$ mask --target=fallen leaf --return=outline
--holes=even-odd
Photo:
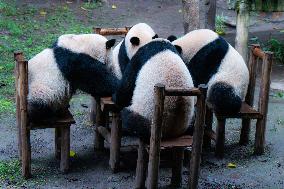
[[[74,158],[76,154],[73,150],[70,150],[70,157]]]
[[[227,166],[229,168],[236,168],[236,164],[232,163],[228,163]]]
[[[116,9],[118,7],[116,5],[112,5],[112,9]]]
[[[48,13],[47,12],[42,10],[41,12],[40,10],[40,15],[43,16],[44,16]]]

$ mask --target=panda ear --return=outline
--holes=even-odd
[[[156,34],[151,38],[153,39],[158,38],[158,35]]]
[[[182,48],[180,46],[176,45],[174,45],[179,54],[182,54]]]
[[[171,42],[177,39],[177,37],[173,35],[170,35],[167,39]]]
[[[132,37],[130,40],[130,41],[132,44],[133,45],[138,46],[140,43],[140,39],[137,37]]]
[[[116,39],[111,39],[107,41],[106,44],[106,49],[109,49],[113,47],[116,41]]]

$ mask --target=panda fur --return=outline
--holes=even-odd
[[[117,77],[121,78],[124,71],[127,65],[132,57],[140,47],[144,45],[153,39],[158,37],[158,36],[150,26],[145,23],[139,23],[131,27],[131,28],[126,35],[123,41],[122,41],[114,48],[113,53],[113,62]]]
[[[172,44],[176,46],[177,50],[181,53],[182,57],[190,72],[195,86],[196,87],[200,84],[208,84],[207,103],[209,107],[213,108],[214,112],[222,114],[223,113],[238,113],[244,100],[246,94],[249,81],[249,72],[245,62],[241,55],[229,44],[221,37],[213,31],[206,29],[199,29],[191,32],[180,38],[176,39],[172,36],[167,39],[172,40]]]
[[[125,107],[122,111],[121,115],[122,119],[123,131],[130,135],[146,138],[150,137],[150,127],[154,112],[154,88],[155,84],[159,83],[163,84],[167,87],[176,88],[182,88],[189,89],[193,87],[193,84],[191,76],[186,66],[173,45],[167,40],[158,38],[141,47],[132,58],[130,64],[127,65],[120,84],[116,92],[113,96],[113,100],[118,106]],[[164,138],[175,137],[181,135],[188,129],[193,115],[194,101],[194,97],[183,96],[177,97],[166,96],[165,100],[164,113],[165,123],[162,129],[162,134]]]
[[[53,48],[49,48],[44,50],[28,61],[28,67],[29,88],[28,99],[28,105],[29,117],[35,120],[49,116],[60,115],[60,112],[68,107],[69,100],[74,92],[79,89],[94,96],[109,96],[114,92],[118,84],[118,79],[110,70],[109,66],[112,59],[112,51],[111,47],[115,44],[115,40],[108,40],[103,36],[95,34],[81,34],[79,35],[67,34],[59,37]]]

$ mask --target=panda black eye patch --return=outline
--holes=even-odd
[[[116,39],[111,39],[107,41],[106,44],[106,49],[109,49],[113,47],[116,41]]]
[[[137,45],[137,47],[140,43],[140,39],[137,37],[132,37],[130,40],[131,44],[133,45]]]

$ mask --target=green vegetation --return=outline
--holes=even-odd
[[[30,58],[44,49],[50,47],[54,42],[58,36],[68,33],[92,33],[93,20],[87,16],[83,19],[81,18],[77,18],[73,11],[70,8],[70,4],[64,2],[55,6],[51,6],[47,8],[42,8],[35,5],[27,4],[23,4],[19,1],[13,0],[0,0],[0,77],[0,114],[6,112],[10,113],[14,112],[14,78],[13,71],[14,67],[13,52],[17,50],[22,50],[28,60]],[[94,8],[99,5],[100,2],[94,1],[89,1],[88,4],[89,8]],[[79,11],[84,11],[79,6],[78,7]]]
[[[267,50],[274,52],[274,55],[277,61],[283,64],[284,64],[284,43],[279,41],[276,39],[271,39],[268,41]]]
[[[218,33],[220,35],[225,35],[226,31],[224,30],[226,30],[225,21],[225,16],[224,18],[223,14],[221,15],[216,15],[215,27],[216,33]]]
[[[24,183],[24,180],[21,175],[20,163],[19,160],[13,160],[9,161],[4,161],[0,162],[0,184],[4,182],[7,183],[9,183],[9,185],[20,185]]]
[[[258,38],[259,37],[253,37],[251,38],[250,39],[250,43],[253,44],[260,44],[263,50],[268,51],[270,51],[274,53],[274,57],[275,57],[277,63],[279,63],[284,64],[284,42],[282,42],[276,39],[271,38],[269,41],[265,43],[261,43]]]
[[[94,1],[91,0],[86,1],[88,2],[83,3],[82,7],[85,9],[90,10],[97,8],[101,6],[102,6],[102,5],[101,1],[97,0],[92,0]]]

